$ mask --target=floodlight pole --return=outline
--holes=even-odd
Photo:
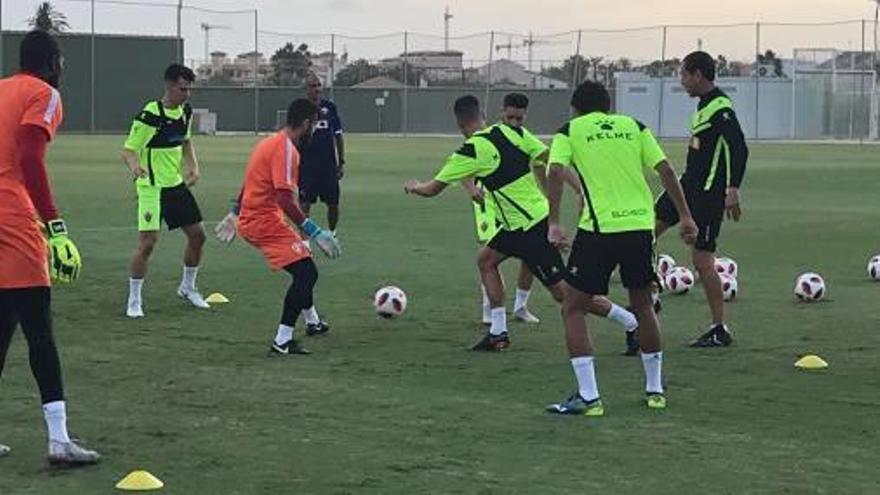
[[[176,35],[177,57],[178,63],[183,63],[183,57],[182,34],[182,18],[183,0],[178,0],[176,22]],[[206,59],[206,63],[208,62]]]
[[[760,73],[759,60],[758,56],[761,52],[761,31],[760,22],[756,22],[755,51],[755,78],[755,127],[754,138],[759,140],[759,123],[760,119],[759,115],[760,107],[759,101],[760,101],[759,95],[760,87]]]
[[[577,35],[577,40],[576,49],[573,67],[573,73],[571,79],[571,86],[570,88],[572,96],[576,88],[579,84],[580,80],[580,68],[581,50],[582,34],[582,30],[578,30]]]
[[[866,46],[865,42],[866,30],[866,22],[863,18],[861,21],[861,64],[864,64],[866,60]],[[866,128],[864,132],[860,133],[859,140],[860,145],[863,145],[865,134],[870,135],[870,116],[871,110],[870,99],[866,114]],[[865,75],[863,72],[860,76],[861,88],[861,96],[863,103],[866,95],[865,90]],[[873,73],[874,67],[871,68],[871,73]]]
[[[486,73],[485,102],[484,100],[483,108],[484,110],[489,108],[490,93],[492,72],[493,56],[493,51],[495,36],[495,31],[490,31],[489,56]]]
[[[408,64],[408,31],[405,31],[403,41],[404,47],[402,67],[403,69],[403,96],[401,108],[402,108],[402,128],[404,136],[408,136]]]
[[[0,77],[5,76],[5,70],[3,52],[3,33],[2,18],[3,4],[2,0],[0,0]]]
[[[663,119],[664,111],[665,89],[665,75],[664,73],[667,53],[668,27],[664,25],[662,28],[661,53],[660,85],[658,107],[658,114],[657,133],[658,137],[663,137]]]
[[[335,94],[334,90],[335,86],[335,60],[336,56],[335,47],[335,34],[331,34],[331,48],[330,71],[328,85],[329,87],[331,100],[335,100]]]

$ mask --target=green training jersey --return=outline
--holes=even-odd
[[[191,108],[188,103],[174,109],[166,108],[158,101],[149,101],[133,122],[123,148],[137,152],[141,166],[147,170],[147,175],[138,179],[137,184],[164,187],[173,187],[182,183],[181,166],[183,159],[183,146],[191,137]]]
[[[499,228],[508,231],[527,230],[548,216],[549,210],[548,202],[538,185],[531,168],[532,159],[540,155],[534,142],[529,143],[524,128],[515,128],[502,124],[495,124],[473,135],[456,151],[448,157],[445,164],[434,179],[447,184],[473,177],[479,186],[484,188],[485,200],[492,210]]]
[[[574,167],[582,184],[586,204],[579,223],[579,228],[596,233],[612,233],[645,230],[653,230],[655,221],[653,197],[644,175],[644,168],[654,168],[666,160],[666,156],[649,129],[631,117],[595,112],[575,118],[558,130],[553,139],[549,163]]]

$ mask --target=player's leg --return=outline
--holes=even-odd
[[[638,319],[639,329],[639,342],[641,349],[641,357],[646,378],[646,400],[649,407],[658,409],[665,408],[666,401],[663,395],[662,374],[662,345],[660,328],[654,307],[652,296],[652,287],[656,278],[653,260],[653,235],[649,232],[629,232],[620,235],[617,248],[619,254],[621,278],[624,286],[629,292],[630,304]]]
[[[11,342],[11,340],[17,326],[17,321],[15,313],[11,305],[11,301],[8,295],[9,290],[4,289],[0,289],[0,378],[2,378],[5,361]],[[8,455],[11,449],[7,445],[0,444],[0,457],[4,457]]]
[[[39,388],[49,439],[49,452],[48,459],[50,464],[72,467],[100,462],[100,455],[96,452],[85,449],[73,442],[68,436],[66,410],[59,358],[53,335],[50,308],[51,295],[48,286],[11,290],[14,306],[29,347],[29,360],[31,369]]]
[[[270,349],[270,355],[310,354],[310,352],[299,344],[294,337],[294,330],[296,321],[303,309],[314,306],[313,291],[318,279],[318,270],[310,256],[289,264],[282,268],[292,276],[291,283],[285,295],[281,318],[275,338]]]
[[[720,347],[729,346],[733,341],[732,336],[726,325],[722,282],[714,266],[717,241],[723,217],[723,198],[705,198],[696,204],[693,210],[696,222],[699,229],[697,240],[692,250],[692,262],[699,275],[711,314],[712,321],[708,330],[698,338],[691,342],[691,347]]]
[[[490,304],[490,326],[488,331],[479,342],[472,346],[472,350],[485,351],[499,351],[509,347],[510,343],[508,335],[506,316],[506,309],[504,305],[504,288],[498,266],[509,256],[502,251],[495,248],[499,245],[503,245],[503,240],[509,233],[503,230],[490,241],[489,245],[483,247],[478,251],[477,264],[480,274],[481,280]]]
[[[137,185],[138,205],[138,245],[130,257],[129,270],[130,274],[129,283],[129,294],[126,313],[129,318],[138,318],[144,316],[143,307],[142,289],[147,271],[149,259],[159,239],[159,233],[161,218],[161,188],[147,185]]]
[[[596,304],[594,300],[597,295],[607,294],[610,276],[616,265],[616,254],[613,249],[606,248],[607,241],[598,234],[579,231],[569,256],[566,279],[568,284],[562,306],[562,315],[565,328],[566,344],[579,389],[562,401],[548,406],[547,410],[554,413],[602,416],[604,412],[595,376],[592,338],[587,327],[586,318],[587,311]]]
[[[516,320],[528,323],[538,323],[541,321],[537,317],[530,312],[527,306],[528,300],[534,280],[534,276],[526,263],[521,262],[517,281],[517,285],[515,294],[514,311],[514,317]]]
[[[332,174],[325,178],[321,193],[321,198],[327,208],[327,218],[328,228],[335,237],[337,228],[340,216],[340,202],[341,196],[340,181],[336,175]]]
[[[170,230],[182,229],[187,239],[183,260],[182,279],[177,291],[178,296],[187,301],[196,308],[206,309],[210,307],[198,291],[196,281],[206,239],[205,231],[202,223],[203,219],[198,204],[188,187],[184,184],[169,188],[162,188],[161,195],[161,206],[162,218]]]

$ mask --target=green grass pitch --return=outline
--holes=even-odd
[[[667,296],[663,314],[669,409],[659,414],[642,405],[643,376],[639,360],[621,357],[623,332],[607,322],[590,319],[598,344],[597,371],[607,415],[599,419],[548,416],[542,409],[574,388],[557,310],[547,293],[537,287],[530,304],[543,323],[535,328],[511,323],[513,346],[507,354],[483,355],[464,351],[480,334],[472,209],[460,188],[451,188],[439,199],[425,200],[403,195],[402,184],[407,178],[428,178],[460,140],[449,138],[386,138],[350,136],[340,233],[345,255],[333,263],[319,256],[318,308],[334,327],[329,335],[306,341],[314,356],[268,360],[265,353],[276,326],[287,275],[270,273],[256,250],[239,241],[229,248],[210,239],[198,283],[204,294],[220,291],[233,301],[203,313],[185,306],[175,296],[183,244],[181,233],[163,233],[145,284],[146,319],[129,322],[123,315],[127,286],[127,260],[136,240],[134,189],[118,158],[121,136],[61,136],[51,149],[50,170],[57,198],[86,262],[81,280],[53,292],[56,329],[65,375],[71,431],[105,454],[103,465],[75,472],[51,473],[45,466],[45,430],[22,336],[16,335],[0,388],[0,441],[14,447],[13,456],[0,460],[0,494],[110,494],[116,481],[132,469],[148,469],[166,482],[166,494],[347,493],[535,494],[540,493],[880,493],[878,440],[880,284],[867,281],[865,261],[880,249],[876,146],[753,144],[741,224],[725,223],[720,250],[740,262],[740,299],[728,307],[737,343],[730,349],[690,350],[685,343],[704,329],[708,316],[701,289],[680,297]],[[253,137],[201,138],[196,138],[204,175],[195,192],[208,222],[220,220],[239,185]],[[410,298],[408,314],[395,321],[378,320],[369,304],[374,290],[387,282],[402,286]],[[826,303],[796,304],[792,292],[795,275],[808,270],[822,272],[830,285]],[[800,373],[791,366],[799,354],[817,352],[831,363],[824,373]],[[682,260],[686,251],[674,235],[665,237],[659,249]],[[678,169],[683,168],[683,142],[665,145]],[[506,280],[513,284],[517,263],[508,263]],[[316,207],[312,216],[324,224],[324,207]],[[623,291],[615,284],[611,296],[622,301]]]

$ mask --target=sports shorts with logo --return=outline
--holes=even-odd
[[[282,220],[273,218],[258,220],[243,220],[239,225],[239,235],[261,252],[272,270],[279,270],[289,265],[311,256],[309,249],[305,245],[301,237],[292,227]]]
[[[138,204],[138,223],[139,231],[155,231],[160,229],[160,221],[164,221],[168,229],[171,230],[199,223],[203,220],[198,204],[188,187],[184,183],[173,187],[165,187],[137,184]]]
[[[656,279],[653,263],[653,246],[654,240],[652,231],[633,231],[607,234],[590,232],[579,229],[572,247],[566,272],[566,280],[574,288],[588,294],[599,295],[608,295],[610,275],[618,266],[624,287],[633,290],[650,288]]]
[[[702,251],[715,252],[717,248],[717,239],[720,234],[725,210],[724,206],[725,200],[723,193],[711,191],[695,191],[683,182],[682,184],[688,205],[699,231],[695,244],[695,248]],[[679,216],[674,205],[665,191],[655,203],[656,218],[671,226],[676,225],[679,221]]]
[[[558,249],[551,245],[547,239],[548,227],[548,222],[546,218],[527,230],[508,231],[502,229],[488,242],[488,247],[507,256],[517,258],[523,261],[538,280],[547,287],[553,286],[565,278],[565,265]]]

